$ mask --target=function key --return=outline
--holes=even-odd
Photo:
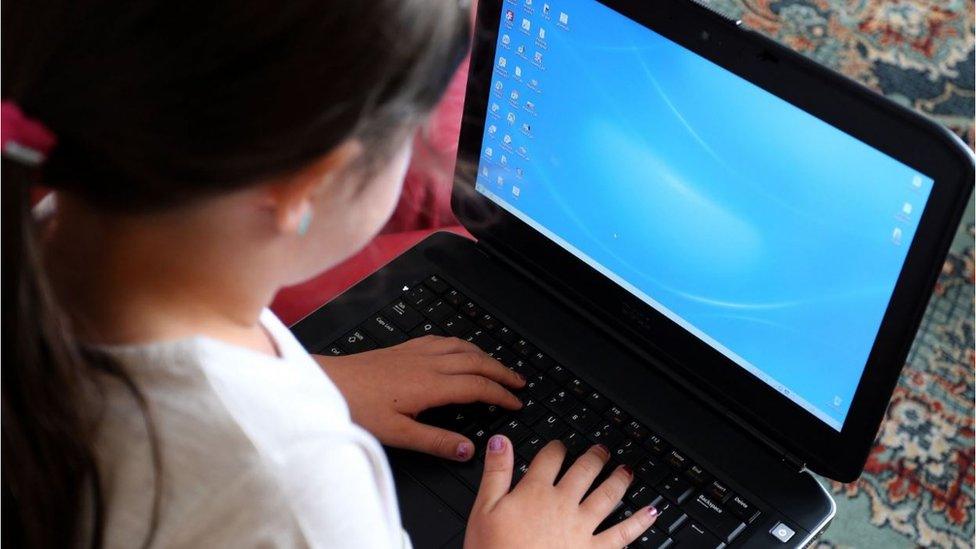
[[[418,307],[426,303],[432,299],[432,292],[422,285],[419,285],[407,290],[404,294],[404,299],[412,306]]]
[[[692,464],[685,473],[688,478],[695,484],[700,486],[706,483],[711,479],[711,475],[706,472],[700,465]]]
[[[456,290],[452,289],[445,293],[443,297],[445,301],[454,307],[460,307],[462,303],[466,302],[466,298],[459,292]]]
[[[730,489],[721,482],[716,480],[708,487],[707,492],[708,495],[720,503],[724,503],[729,497],[731,493]]]
[[[382,311],[382,314],[393,321],[401,330],[408,332],[414,328],[424,320],[423,316],[413,308],[408,305],[403,299],[396,301]]]
[[[701,525],[692,522],[672,536],[678,547],[718,549],[724,547],[724,543],[707,531]]]
[[[366,334],[364,330],[357,329],[343,336],[339,341],[339,345],[349,354],[353,354],[372,350],[377,348],[376,344]]]
[[[592,409],[602,414],[605,413],[610,404],[601,394],[595,391],[591,391],[584,399],[584,403]]]
[[[499,325],[497,319],[488,313],[482,313],[476,320],[477,324],[483,328],[489,331],[494,331]]]
[[[446,332],[452,336],[462,338],[472,331],[475,325],[467,319],[459,315],[453,315],[442,322],[442,326]]]
[[[436,322],[442,322],[449,317],[455,314],[455,310],[447,303],[443,300],[437,300],[428,304],[423,310],[423,312],[427,317]]]
[[[447,283],[442,280],[438,275],[432,275],[424,280],[424,285],[435,293],[440,295],[450,289]]]
[[[632,420],[625,425],[623,429],[627,435],[639,442],[643,442],[649,434],[649,431],[636,420]]]
[[[428,335],[436,335],[441,336],[445,335],[445,332],[431,322],[426,321],[421,323],[408,333],[409,337],[414,338],[422,337]]]
[[[665,459],[671,466],[680,471],[682,471],[690,464],[690,460],[680,452],[676,450],[672,450]]]
[[[550,362],[550,368],[544,369],[538,366],[538,363],[529,360],[541,370],[546,371],[559,385],[566,385],[570,378],[570,374],[563,366]]]
[[[514,351],[519,355],[525,357],[529,357],[535,353],[536,349],[528,342],[523,338],[519,338],[512,346]]]
[[[657,487],[662,495],[675,502],[680,503],[686,499],[692,493],[692,485],[680,475],[670,475],[663,480]]]
[[[593,392],[591,387],[589,386],[579,378],[572,378],[567,385],[571,393],[576,397],[584,401]]]
[[[738,495],[734,495],[726,502],[726,507],[737,516],[745,522],[750,523],[754,521],[760,515],[760,511],[752,504],[740,496]]]
[[[662,438],[657,435],[652,434],[648,436],[645,445],[653,454],[661,455],[668,451],[670,447]]]
[[[500,326],[495,333],[496,338],[505,344],[510,346],[519,338],[511,329],[506,326]]]
[[[481,312],[480,308],[471,301],[466,301],[460,308],[460,313],[470,319],[475,320],[480,316]]]
[[[320,354],[332,356],[341,356],[347,353],[343,350],[340,346],[338,341],[334,343],[319,351]]]
[[[618,407],[616,406],[612,406],[604,413],[604,417],[610,420],[613,424],[619,428],[621,428],[629,421],[629,416]]]

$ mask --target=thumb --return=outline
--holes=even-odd
[[[406,416],[399,416],[398,425],[390,431],[398,434],[393,440],[388,440],[387,443],[393,446],[420,452],[455,461],[466,461],[473,457],[474,451],[474,445],[469,439],[457,433],[443,429],[424,424]]]
[[[513,451],[510,440],[503,435],[494,435],[489,440],[487,447],[483,476],[474,506],[475,509],[487,510],[492,508],[498,501],[508,493],[511,486],[514,463]]]

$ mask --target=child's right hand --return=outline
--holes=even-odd
[[[634,541],[654,523],[658,513],[653,507],[642,508],[625,520],[596,535],[593,530],[617,507],[634,475],[626,466],[616,469],[606,480],[584,499],[586,493],[609,459],[609,454],[603,446],[595,446],[579,457],[556,484],[556,478],[565,458],[565,448],[561,442],[553,441],[539,451],[522,480],[510,491],[514,462],[510,441],[502,435],[495,435],[489,440],[482,483],[468,522],[465,541],[465,549],[521,548],[620,548]]]

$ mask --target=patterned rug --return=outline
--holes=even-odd
[[[974,362],[974,238],[973,209],[971,204],[925,317],[864,474],[856,483],[842,484],[825,480],[837,500],[839,514],[817,545],[827,548],[974,547]],[[970,0],[710,0],[709,5],[819,62],[855,79],[895,101],[911,107],[944,124],[974,146],[974,4]]]

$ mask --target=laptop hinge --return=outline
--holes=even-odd
[[[790,453],[779,444],[754,427],[747,421],[734,412],[693,387],[684,378],[658,368],[665,375],[700,398],[710,403],[712,407],[752,436],[774,454],[779,456],[785,467],[794,472],[800,472],[806,470],[806,464],[800,459]],[[484,239],[477,239],[476,246],[490,258],[497,260],[503,265],[516,273],[572,309],[586,310],[578,302],[567,299],[559,290],[537,276],[530,270]],[[616,333],[612,326],[592,317],[587,318],[600,330],[640,355],[645,354],[635,347],[621,334]]]

